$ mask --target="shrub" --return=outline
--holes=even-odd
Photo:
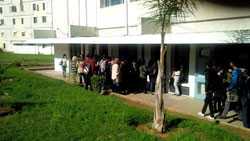
[[[101,90],[102,84],[104,80],[104,77],[103,76],[93,75],[91,78],[91,82],[93,90],[97,92],[100,92]]]

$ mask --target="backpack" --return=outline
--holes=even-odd
[[[91,65],[90,64],[86,64],[83,69],[83,73],[85,74],[89,74],[91,70]]]

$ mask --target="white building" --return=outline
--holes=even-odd
[[[55,45],[55,70],[60,71],[59,61],[64,53],[70,58],[73,55],[78,55],[82,53],[87,54],[105,54],[112,56],[134,57],[134,59],[143,58],[148,61],[153,57],[157,58],[159,54],[160,37],[158,27],[150,21],[150,14],[148,10],[144,5],[142,0],[53,0],[52,7],[53,28],[56,32],[57,38],[53,39],[44,39],[26,40],[23,44],[41,44],[45,45],[51,44]],[[166,59],[168,62],[167,69],[172,70],[172,68],[183,66],[186,77],[186,83],[182,83],[183,93],[193,97],[202,98],[204,95],[204,83],[205,81],[203,73],[206,63],[210,61],[214,61],[218,64],[226,64],[227,61],[234,59],[241,62],[246,62],[244,65],[249,68],[250,52],[247,45],[250,43],[249,37],[250,21],[250,5],[248,1],[234,2],[226,0],[222,1],[208,0],[197,3],[197,7],[192,14],[187,14],[185,19],[180,19],[173,21],[171,33],[167,34],[166,39],[166,43],[171,45],[168,51],[169,52]]]
[[[2,47],[7,51],[18,53],[36,54],[40,53],[45,54],[49,54],[53,53],[53,46],[49,45],[29,45],[17,46],[12,43],[16,42],[20,42],[24,41],[28,39],[43,38],[52,38],[56,37],[55,31],[53,29],[52,23],[52,19],[51,0],[0,0],[0,38],[1,42],[0,43]]]

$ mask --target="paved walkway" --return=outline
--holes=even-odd
[[[203,105],[203,101],[198,100],[187,96],[177,96],[169,94],[164,94],[165,108],[166,106],[167,110],[187,115],[193,116],[198,118],[202,118],[206,119],[206,118],[198,116],[197,114],[201,109]],[[123,99],[138,103],[152,107],[154,106],[154,95],[150,94],[145,94],[139,93],[141,94],[131,94],[127,95],[113,94]],[[68,82],[73,82],[68,79],[70,78],[63,78],[61,73],[56,72],[52,70],[36,70],[38,71],[34,71],[34,72],[53,78],[67,81]],[[238,120],[234,120],[234,117],[223,120],[219,120],[221,123],[235,127],[250,131],[249,129],[243,127],[242,122]],[[229,117],[235,115],[235,113],[233,112],[228,113]]]

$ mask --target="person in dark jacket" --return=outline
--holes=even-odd
[[[249,108],[250,102],[250,90],[249,92],[250,86],[250,78],[247,74],[247,72],[248,71],[244,70],[239,77],[238,92],[240,98],[241,108],[242,108],[240,114],[243,124],[244,127],[249,128],[250,128],[250,106]]]
[[[128,79],[129,75],[128,74],[129,71],[128,66],[128,62],[126,60],[122,60],[120,64],[119,70],[119,74],[118,78],[119,76],[119,80],[120,92],[123,94],[127,94],[128,92],[128,82],[129,84]]]
[[[139,62],[139,75],[141,90],[145,93],[147,93],[147,73],[148,75],[147,70],[145,63],[145,62],[142,58]]]
[[[149,88],[150,86],[150,91],[153,92],[155,91],[155,88],[156,80],[158,72],[158,68],[157,61],[151,60],[150,59],[148,66],[149,80],[150,85]]]
[[[214,95],[214,112],[219,114],[216,116],[220,116],[222,113],[225,105],[226,95],[226,86],[224,82],[225,72],[225,70],[220,68],[219,67],[216,78],[214,81],[216,84],[215,83],[216,89]]]
[[[210,64],[209,63],[206,67],[205,74],[205,80],[206,78],[205,84],[205,88],[206,96],[205,98],[203,107],[201,112],[200,112],[197,114],[204,117],[205,115],[206,109],[207,111],[207,106],[209,106],[209,108],[210,114],[208,118],[210,119],[214,119],[214,114],[213,99],[213,95],[215,91],[215,87],[216,88],[214,84],[215,84],[214,81],[216,77],[217,73],[216,75],[215,66],[213,65],[213,66]]]

